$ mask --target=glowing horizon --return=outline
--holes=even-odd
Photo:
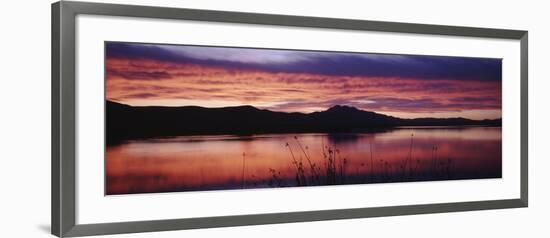
[[[106,47],[106,99],[134,106],[187,106],[220,107],[249,105],[262,109],[285,112],[304,112],[323,111],[335,105],[344,105],[402,118],[436,117],[440,118],[459,117],[474,119],[495,119],[501,117],[501,59],[402,55],[285,50],[163,45],[107,42]]]

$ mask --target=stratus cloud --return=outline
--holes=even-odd
[[[296,111],[307,112],[322,110],[337,104],[348,105],[367,110],[389,112],[398,112],[409,117],[413,117],[427,113],[445,113],[450,116],[459,116],[466,111],[481,110],[492,110],[491,117],[498,117],[501,105],[500,92],[501,83],[497,81],[481,81],[446,79],[428,80],[414,78],[347,76],[338,76],[303,73],[275,73],[267,71],[235,69],[225,67],[142,59],[114,58],[107,58],[107,98],[134,105],[177,105],[222,106],[251,105],[271,110],[292,112]]]
[[[421,117],[432,116],[447,117],[464,116],[477,119],[500,117],[501,105],[501,60],[494,59],[345,53],[277,50],[207,47],[140,44],[108,42],[106,46],[106,98],[133,105],[166,105],[171,106],[194,105],[210,107],[249,105],[277,111],[298,112],[309,112],[323,110],[334,105],[341,104],[403,117]]]
[[[502,64],[500,59],[459,57],[426,56],[418,55],[398,55],[311,51],[263,49],[170,45],[139,44],[133,43],[107,42],[106,47],[107,58],[143,59],[182,64],[194,64],[213,67],[223,67],[238,70],[256,70],[274,73],[294,73],[317,74],[331,76],[395,77],[402,78],[415,78],[425,80],[441,79],[483,81],[501,81]]]

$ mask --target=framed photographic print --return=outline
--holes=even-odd
[[[276,15],[62,1],[52,5],[52,233],[60,237],[310,221],[523,207],[527,206],[527,31]]]

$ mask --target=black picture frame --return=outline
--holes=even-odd
[[[51,169],[52,178],[51,205],[51,233],[60,237],[68,237],[94,235],[219,227],[344,219],[449,212],[528,207],[528,42],[528,31],[419,24],[311,17],[202,10],[143,6],[61,1],[52,4],[52,52],[51,56],[52,64],[51,87],[52,94]],[[76,194],[75,141],[76,137],[75,66],[75,19],[78,14],[188,20],[230,23],[237,23],[351,30],[456,36],[519,40],[520,44],[521,104],[521,135],[520,197],[515,199],[414,205],[296,212],[207,217],[93,224],[76,224]]]

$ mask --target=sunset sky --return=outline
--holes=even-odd
[[[106,98],[110,100],[134,106],[189,106],[218,107],[248,105],[275,111],[304,112],[323,111],[335,105],[344,105],[404,118],[433,117],[462,117],[474,119],[492,119],[501,117],[501,59],[402,55],[262,49],[126,43],[106,42]]]

